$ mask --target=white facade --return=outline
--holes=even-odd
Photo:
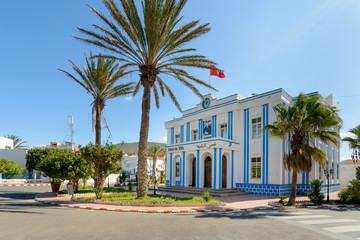
[[[269,132],[261,130],[265,125],[273,123],[276,119],[273,107],[280,103],[290,107],[295,99],[282,89],[279,89],[245,98],[237,94],[221,99],[214,98],[212,94],[206,95],[204,100],[195,107],[184,112],[183,116],[166,122],[167,136],[168,141],[167,146],[167,185],[188,187],[193,186],[199,188],[207,187],[215,189],[228,188],[237,188],[249,192],[266,195],[283,195],[290,192],[291,173],[285,170],[283,164],[283,153],[289,150],[289,144],[279,138],[270,137]],[[324,179],[324,174],[318,164],[314,163],[312,171],[298,176],[298,190],[299,194],[307,192],[310,188],[309,181],[318,178]],[[318,145],[328,153],[330,167],[335,169],[331,183],[338,187],[338,179],[339,149],[332,144],[328,146],[317,141]],[[324,99],[327,104],[338,107],[332,95]]]
[[[13,140],[8,138],[2,137],[0,137],[0,149],[13,149]]]

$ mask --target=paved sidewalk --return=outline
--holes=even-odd
[[[226,204],[223,206],[200,206],[202,207],[195,206],[173,207],[175,206],[163,207],[132,206],[113,205],[90,203],[73,202],[70,195],[56,197],[51,193],[43,193],[36,196],[36,200],[45,203],[65,207],[98,210],[118,211],[127,212],[152,212],[163,213],[161,212],[170,213],[180,213],[218,211],[222,212],[229,211],[239,211],[275,209],[282,209],[278,207],[273,207],[269,205],[269,202],[273,202],[279,200],[275,197],[262,196],[249,194],[250,195],[241,195],[229,197],[225,197],[215,198]],[[189,196],[189,194],[176,193],[171,195],[180,197]],[[296,201],[308,200],[307,196],[298,196]],[[337,199],[336,193],[331,193],[331,199]],[[160,194],[165,195],[170,193],[158,192]]]

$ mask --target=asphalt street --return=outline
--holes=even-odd
[[[15,239],[67,239],[172,239],[288,239],[360,239],[360,210],[298,209],[275,211],[235,212],[223,213],[171,214],[124,213],[64,208],[34,202],[33,198],[36,193],[49,191],[51,187],[0,187],[0,239],[8,240]]]

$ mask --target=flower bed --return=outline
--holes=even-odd
[[[201,197],[177,198],[178,197],[155,195],[157,196],[152,195],[142,198],[136,198],[136,193],[126,192],[128,193],[109,193],[105,194],[101,200],[97,200],[94,194],[76,194],[72,199],[73,201],[78,202],[97,203],[113,205],[132,206],[160,207],[166,207],[173,206],[171,207],[194,206],[203,206],[214,207],[225,206],[225,204],[213,199],[212,199],[207,202]]]

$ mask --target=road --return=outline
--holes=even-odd
[[[243,212],[183,214],[160,214],[126,213],[63,208],[37,203],[33,199],[35,193],[50,191],[48,187],[0,187],[0,239],[8,240],[15,239],[63,239],[177,239],[285,239],[289,240],[304,239],[360,239],[360,210],[298,209],[279,211],[265,211]]]

